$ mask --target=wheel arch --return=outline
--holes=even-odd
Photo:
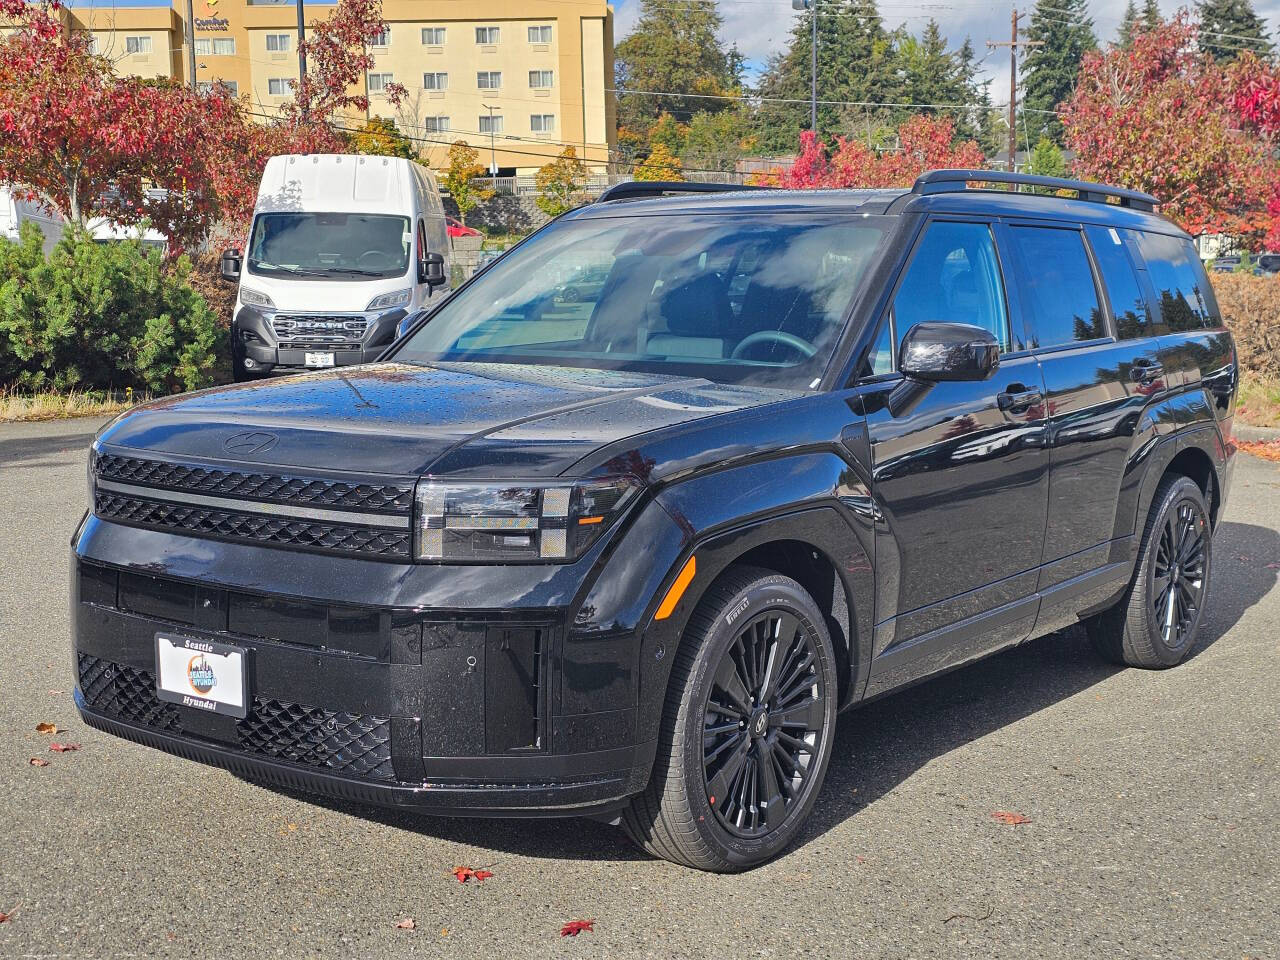
[[[1214,463],[1209,454],[1199,446],[1179,444],[1179,449],[1163,472],[1161,479],[1172,474],[1179,474],[1187,477],[1198,485],[1208,505],[1211,526],[1216,527],[1221,499],[1221,492]]]

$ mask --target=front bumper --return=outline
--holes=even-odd
[[[310,338],[302,337],[301,345],[279,338],[272,324],[276,312],[242,304],[236,311],[232,326],[232,352],[234,361],[257,373],[298,371],[324,368],[307,366],[306,359],[307,353],[333,353],[333,366],[339,367],[369,363],[377,360],[393,340],[398,323],[408,314],[399,308],[381,313],[360,312],[348,315],[368,320],[368,328],[355,342],[342,338],[327,344],[322,337]],[[245,364],[244,360],[252,360],[252,368]]]
[[[585,815],[614,811],[645,786],[651,770],[657,742],[638,738],[634,708],[568,715],[557,664],[563,661],[564,611],[550,608],[507,615],[386,608],[271,595],[119,568],[77,555],[73,560],[73,615],[76,703],[86,723],[112,734],[225,769],[252,780],[341,799],[448,815],[529,816]],[[243,721],[158,700],[155,688],[155,634],[159,631],[215,638],[247,650],[251,707]]]

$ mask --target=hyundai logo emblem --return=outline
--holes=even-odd
[[[235,434],[224,441],[224,449],[232,453],[243,455],[251,455],[263,453],[273,448],[277,443],[279,438],[275,434],[263,432],[247,432]]]

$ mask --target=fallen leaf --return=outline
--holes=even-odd
[[[397,929],[410,930],[416,930],[416,921],[410,917],[401,920],[395,925]]]
[[[1002,823],[1015,826],[1026,824],[1031,822],[1030,818],[1016,812],[1002,811],[993,811],[991,815],[994,819]]]
[[[469,880],[474,879],[478,882],[482,882],[487,879],[493,876],[492,872],[486,868],[474,868],[463,866],[455,866],[451,872],[457,879],[459,883],[465,883]]]
[[[60,753],[77,751],[81,749],[81,745],[77,743],[70,743],[64,744],[55,742],[50,744],[49,749],[52,752],[58,752]]]
[[[1238,448],[1243,451],[1259,458],[1272,461],[1280,461],[1280,439],[1271,441],[1237,441]]]
[[[11,921],[16,914],[21,904],[17,904],[12,909],[7,912],[0,912],[0,923],[5,923]]]
[[[36,732],[44,734],[56,734],[62,731],[54,723],[44,722],[36,724]]]
[[[493,872],[483,869],[474,871],[473,875],[477,882],[481,882],[493,876]]]
[[[1268,569],[1280,569],[1280,563],[1274,562],[1266,565]]]
[[[41,767],[48,766],[49,762],[48,761],[38,757],[31,757],[28,762],[30,766]]]
[[[441,928],[440,933],[441,936],[448,936],[449,932],[448,928]]]
[[[50,695],[62,695],[65,691],[62,690],[50,689],[49,692]]]
[[[575,937],[584,931],[593,932],[594,919],[586,920],[575,920],[565,923],[560,930],[561,937],[571,936]]]

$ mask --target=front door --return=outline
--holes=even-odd
[[[1027,637],[1037,613],[1036,584],[1045,530],[1049,458],[1044,443],[1046,422],[1041,371],[1010,306],[990,223],[935,220],[925,227],[897,289],[879,358],[894,355],[903,335],[916,323],[931,321],[969,323],[992,331],[1003,346],[999,370],[989,381],[914,385],[889,375],[863,387],[873,465],[873,491],[881,517],[876,542],[877,595],[875,655],[867,693],[877,693]]]

